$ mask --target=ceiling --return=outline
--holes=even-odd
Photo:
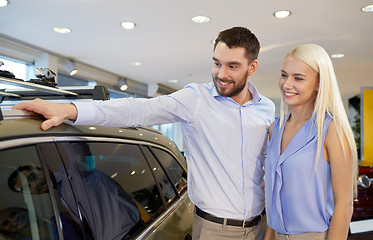
[[[220,31],[235,26],[245,26],[255,33],[261,44],[258,71],[250,78],[261,93],[272,98],[280,97],[277,84],[284,55],[295,46],[305,43],[314,43],[322,45],[330,54],[343,53],[346,57],[333,61],[342,94],[345,99],[359,94],[361,86],[373,86],[373,13],[363,13],[360,8],[373,3],[373,0],[315,0],[311,2],[286,0],[265,0],[261,1],[245,0],[190,0],[186,1],[170,0],[138,0],[134,1],[118,0],[10,0],[8,7],[0,8],[0,32],[1,36],[23,42],[62,56],[144,83],[159,83],[178,90],[191,82],[203,83],[211,81],[211,72],[213,48],[211,41],[215,39]],[[275,10],[289,10],[293,13],[287,19],[276,19],[273,15]],[[195,23],[190,20],[197,15],[204,15],[212,18],[209,23]],[[119,24],[124,21],[134,21],[137,26],[132,30],[125,30]],[[73,30],[68,34],[60,34],[53,32],[53,27],[67,27]],[[142,62],[141,66],[131,66],[130,62]],[[179,83],[168,83],[176,79]]]

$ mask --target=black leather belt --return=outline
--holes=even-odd
[[[227,219],[226,225],[245,227],[252,227],[258,224],[261,220],[262,216],[266,215],[265,214],[265,208],[260,215],[256,216],[250,220],[243,220]],[[224,218],[220,218],[211,214],[207,213],[200,209],[196,206],[195,208],[196,210],[196,214],[202,218],[217,223],[223,224],[225,219]]]

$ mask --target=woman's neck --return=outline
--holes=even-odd
[[[289,108],[289,111],[291,114],[290,118],[287,120],[293,123],[297,123],[302,124],[306,122],[307,120],[311,118],[314,108],[308,107],[292,107],[294,108]]]

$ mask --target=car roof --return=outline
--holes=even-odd
[[[5,119],[0,121],[0,141],[5,141],[13,139],[49,136],[64,136],[99,137],[126,139],[141,141],[160,145],[170,150],[179,158],[179,152],[175,143],[167,137],[163,135],[157,130],[149,127],[135,128],[115,128],[99,126],[77,126],[66,123],[61,124],[60,126],[54,127],[45,131],[39,127],[44,119],[39,116],[31,114],[31,118],[15,118]],[[1,110],[4,115],[9,111],[13,112],[18,110]]]
[[[31,100],[37,97],[43,99],[59,103],[75,101],[79,101],[106,100],[110,99],[108,90],[105,86],[57,87],[58,86],[50,87],[50,83],[54,83],[54,76],[47,78],[42,75],[40,80],[48,85],[39,84],[29,81],[24,81],[20,79],[12,79],[4,77],[0,77],[0,82],[11,86],[22,87],[21,89],[2,89],[0,92],[0,148],[1,142],[13,139],[31,138],[47,136],[76,137],[99,137],[114,138],[140,141],[146,144],[150,143],[160,145],[171,151],[179,160],[184,158],[181,154],[175,143],[159,131],[149,127],[133,128],[114,128],[99,126],[77,126],[66,123],[64,123],[59,126],[43,131],[40,127],[43,117],[34,113],[21,110],[12,110],[11,106],[21,101],[26,101]],[[185,162],[181,163],[185,166]]]

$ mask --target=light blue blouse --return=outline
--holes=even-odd
[[[279,119],[277,118],[273,125],[273,135],[268,147],[267,156],[265,162],[265,199],[268,225],[276,231],[282,234],[299,234],[309,232],[323,232],[328,230],[334,207],[331,179],[330,165],[326,161],[322,152],[316,165],[317,137],[317,129],[311,117],[296,134],[282,154],[280,154],[280,149],[284,126],[279,131]],[[332,118],[328,115],[325,120],[324,129],[322,139],[322,147],[324,142],[327,130]]]

